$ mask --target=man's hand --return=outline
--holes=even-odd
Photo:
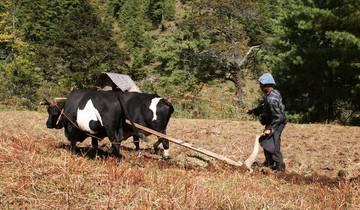
[[[271,135],[272,132],[271,129],[267,129],[263,131],[262,136],[267,136]]]
[[[247,114],[252,114],[256,116],[260,116],[263,112],[263,110],[264,106],[262,105],[260,105],[255,108],[251,109],[247,111]]]

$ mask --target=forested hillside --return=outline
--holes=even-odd
[[[115,72],[129,74],[144,91],[157,93],[167,97],[175,104],[178,112],[191,113],[186,117],[218,117],[217,112],[208,111],[219,107],[224,112],[229,113],[221,116],[238,118],[238,112],[252,107],[249,97],[258,98],[258,93],[248,87],[262,72],[272,72],[277,82],[277,87],[283,95],[289,118],[297,122],[337,122],[360,124],[360,2],[355,0],[160,0],[2,0],[0,4],[0,103],[7,107],[16,105],[28,109],[37,109],[43,95],[64,96],[73,88],[87,88],[93,86],[98,76],[103,72]],[[226,95],[231,107],[220,105],[214,99],[214,95]]]

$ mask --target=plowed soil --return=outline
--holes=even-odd
[[[89,139],[78,145],[79,151],[77,156],[71,156],[69,149],[69,143],[64,136],[63,130],[48,130],[45,125],[47,113],[31,112],[1,111],[0,118],[0,208],[5,209],[188,209],[347,209],[360,209],[359,189],[360,183],[360,128],[335,125],[311,124],[302,125],[289,123],[284,130],[282,138],[282,150],[287,169],[286,173],[274,173],[256,166],[265,160],[261,151],[254,165],[254,173],[251,174],[243,168],[237,168],[174,144],[170,144],[170,160],[162,160],[160,155],[152,153],[152,145],[157,139],[150,136],[147,142],[141,142],[141,152],[137,153],[131,139],[123,142],[122,153],[124,158],[119,164],[109,152],[110,143],[107,139],[100,142],[100,150],[96,158]],[[223,155],[237,161],[244,161],[252,151],[255,135],[260,133],[263,128],[258,122],[252,121],[185,119],[171,119],[167,134],[197,146]]]
[[[288,172],[293,172],[305,175],[319,174],[333,178],[338,176],[355,177],[360,176],[360,127],[355,127],[335,125],[315,124],[294,124],[288,123],[283,132],[282,139],[282,151]],[[237,161],[244,161],[252,151],[255,135],[261,133],[263,126],[258,122],[250,121],[212,120],[194,119],[171,119],[169,124],[167,133],[168,135],[190,143],[195,146],[218,153]],[[60,144],[68,145],[68,142],[64,136],[63,130],[55,130],[47,129],[45,125],[47,117],[46,113],[28,112],[0,112],[0,118],[3,119],[0,123],[0,133],[15,134],[21,132],[25,133],[30,136],[41,138],[48,136],[55,137]],[[177,145],[171,144],[170,152],[171,160],[181,164],[190,164],[203,167],[216,162],[216,160]],[[152,145],[157,138],[150,136],[147,142],[141,142],[143,153],[150,152]],[[123,143],[126,150],[131,150],[134,148],[131,138]],[[261,149],[255,164],[255,169],[257,164],[261,163],[265,160]],[[83,143],[78,147],[89,147],[90,138]],[[105,150],[109,145],[106,139],[100,143]],[[123,158],[126,159],[126,153]]]

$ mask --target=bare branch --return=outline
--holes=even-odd
[[[232,58],[228,59],[230,63],[232,63],[236,64],[236,65],[239,69],[245,62],[252,51],[253,49],[261,47],[259,46],[261,45],[257,45],[250,47],[248,51],[247,52],[244,57],[240,58],[239,56],[239,58],[235,58],[235,55],[232,56]]]
[[[11,42],[15,41],[11,39],[12,40],[8,39],[2,39],[4,40],[0,39],[0,43]]]

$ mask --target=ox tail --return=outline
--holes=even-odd
[[[162,97],[162,102],[164,102],[164,104],[168,106],[169,110],[168,109],[169,113],[167,114],[169,114],[165,120],[164,124],[165,128],[167,127],[168,123],[170,120],[170,118],[173,112],[174,112],[174,108],[172,104],[167,100],[163,98]]]
[[[170,114],[172,114],[174,112],[174,108],[172,104],[167,100],[163,98],[162,99],[162,100],[165,104],[169,106],[170,110]]]
[[[260,145],[259,141],[260,135],[257,135],[255,138],[254,144],[253,151],[250,156],[246,159],[244,163],[248,169],[249,168],[251,171],[251,166],[255,161],[257,157],[259,151]]]

